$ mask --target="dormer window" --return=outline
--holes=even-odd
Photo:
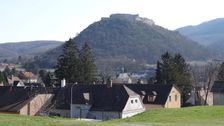
[[[148,102],[154,102],[156,98],[157,94],[156,91],[152,91],[150,95],[149,94],[147,98]]]
[[[149,95],[147,100],[149,101],[147,102],[154,102],[156,97],[157,96]]]

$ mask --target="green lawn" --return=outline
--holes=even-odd
[[[79,121],[79,120],[54,117],[31,117],[27,116],[11,115],[0,114],[0,126],[129,126],[127,125],[136,126],[190,126],[224,126],[224,106],[218,106],[214,107],[194,107],[178,109],[156,109],[147,111],[143,113],[130,118],[113,120],[109,121],[97,122]]]

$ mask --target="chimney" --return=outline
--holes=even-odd
[[[112,81],[112,80],[108,78],[107,82],[107,86],[108,88],[112,88],[112,84],[113,86]]]
[[[61,79],[61,87],[65,87],[66,85],[66,81],[64,77],[62,81]]]

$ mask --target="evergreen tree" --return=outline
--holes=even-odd
[[[22,57],[20,56],[18,56],[17,61],[18,64],[21,64],[22,62]]]
[[[217,79],[220,80],[224,81],[224,61],[219,68],[218,72]]]
[[[94,63],[94,59],[92,54],[91,49],[87,43],[85,43],[82,48],[80,52],[80,62],[81,60],[80,73],[81,81],[85,83],[93,83],[91,82],[96,81],[96,65]]]
[[[188,66],[186,62],[185,63],[185,59],[179,54],[176,54],[174,58],[175,67],[174,70],[175,71],[174,74],[175,80],[174,84],[176,84],[180,90],[181,90],[182,94],[183,101],[186,101],[189,97],[189,92],[190,94],[193,86],[191,84],[191,76],[189,71],[190,71]]]
[[[39,73],[39,77],[46,87],[49,87],[51,85],[49,80],[48,75],[49,71],[48,73],[46,70],[40,70]]]
[[[160,63],[161,65],[161,69],[160,67],[161,71],[161,82],[165,83],[166,85],[167,83],[170,84],[174,83],[173,72],[174,72],[173,69],[174,66],[173,57],[167,52],[161,56],[162,62]]]
[[[58,61],[56,67],[56,72],[55,70],[56,77],[60,80],[62,80],[64,78],[67,80],[65,81],[72,83],[80,81],[79,71],[78,70],[80,62],[79,59],[79,51],[77,47],[72,40],[73,39],[69,39],[69,40],[65,42],[63,49],[63,53],[60,57],[59,55]]]
[[[46,88],[47,87],[50,87],[54,85],[55,83],[56,85],[56,82],[54,78],[54,73],[48,72],[45,70],[40,70],[39,72],[39,76],[44,84]]]
[[[156,78],[158,83],[173,84],[175,84],[181,90],[182,94],[183,101],[186,101],[190,92],[192,88],[191,82],[191,78],[188,65],[186,63],[184,58],[179,54],[175,54],[174,58],[173,56],[172,56],[167,52],[161,56],[162,61],[157,63]]]
[[[15,67],[13,69],[12,67],[11,73],[12,75],[17,76],[18,76],[18,72]]]
[[[157,67],[156,71],[156,75],[155,79],[156,77],[156,82],[158,83],[162,83],[161,70],[161,65],[159,61],[157,61]]]
[[[7,78],[5,73],[0,71],[0,83],[3,83],[4,85],[8,85],[8,83]]]
[[[57,83],[54,78],[55,77],[54,74],[55,73],[47,72],[45,78],[44,83],[46,87],[49,87],[55,85]]]
[[[7,65],[4,70],[5,75],[7,76],[11,76],[11,74],[12,76],[11,71],[10,69]]]

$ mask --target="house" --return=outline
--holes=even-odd
[[[57,99],[55,109],[50,112],[55,114],[53,115],[58,115],[62,116],[64,115],[68,117],[83,118],[89,118],[94,119],[105,120],[119,118],[124,118],[132,116],[142,112],[146,110],[145,109],[140,96],[136,93],[128,88],[127,86],[123,85],[114,85],[111,87],[106,86],[108,85],[85,85],[77,84],[79,85],[74,85],[71,87],[71,85],[66,86],[63,91],[62,89]],[[72,87],[72,104],[70,104],[71,102],[71,89]],[[71,111],[67,111],[67,115],[65,110],[69,110]]]
[[[8,84],[11,86],[15,85],[13,84],[17,82],[23,83],[22,82],[18,77],[12,75],[12,76],[7,77]]]
[[[58,115],[66,117],[84,118],[88,118],[104,120],[118,118],[124,118],[129,117],[142,112],[146,109],[161,108],[181,108],[181,95],[179,90],[176,86],[172,85],[158,84],[114,84],[110,85],[106,84],[102,85],[96,85],[74,84],[66,84],[68,85],[61,89],[55,97],[56,101],[55,102],[55,108],[50,112],[54,115]],[[72,98],[70,97],[72,93]]]
[[[28,83],[37,83],[38,79],[37,76],[36,76],[31,72],[21,72],[19,76],[21,80],[22,78],[23,82]]]
[[[24,87],[26,85],[21,81],[14,81],[13,84],[13,86],[20,87]]]
[[[211,105],[224,105],[224,81],[215,81],[211,89],[212,97],[213,104]]]
[[[200,87],[196,87],[192,90],[189,98],[186,102],[186,104],[190,106],[195,105],[205,105],[205,104],[209,106],[212,106],[213,104],[213,93],[210,91],[207,92],[206,88],[204,87],[198,86]],[[206,102],[205,103],[206,96],[207,98]]]
[[[127,84],[125,85],[141,96],[142,101],[146,109],[159,108],[180,108],[181,106],[181,94],[180,90],[174,85],[164,84]]]
[[[128,83],[132,83],[132,80],[129,74],[130,73],[121,73],[118,75],[117,76],[114,80],[113,78],[113,83],[117,83],[121,84]]]
[[[23,88],[25,87],[17,87],[7,86],[4,86],[0,87],[0,113],[8,113],[24,115],[37,115],[38,113],[41,109],[53,96],[53,94],[51,93],[46,93],[45,90],[41,89],[33,88],[29,87]]]
[[[157,84],[113,84],[112,82],[105,84],[98,85],[76,84],[69,84],[65,85],[65,81],[63,81],[60,88],[29,87],[5,87],[7,86],[0,87],[0,112],[11,113],[26,115],[49,115],[66,117],[81,118],[86,118],[104,120],[119,118],[123,118],[130,117],[137,114],[145,111],[145,109],[162,108],[180,108],[181,102],[181,97],[179,89],[175,85]]]
[[[24,83],[24,86],[31,87],[44,87],[44,84],[40,83]]]
[[[110,87],[104,86],[92,87],[92,90],[83,94],[85,101],[90,102],[88,103],[80,104],[74,99],[75,100],[71,107],[72,118],[73,117],[79,117],[78,113],[83,109],[85,114],[85,110],[86,112],[86,117],[89,118],[104,120],[119,118],[123,118],[130,117],[139,113],[143,112],[145,109],[139,95],[134,92],[124,85],[120,86],[118,86]],[[88,111],[87,113],[88,109],[89,107],[89,113]]]
[[[4,63],[0,63],[0,71],[4,71],[7,66],[10,70],[11,69],[16,68],[16,64],[12,64]]]

